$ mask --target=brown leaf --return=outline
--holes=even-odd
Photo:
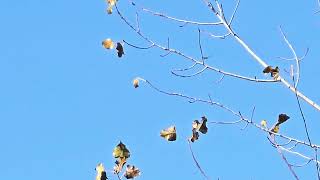
[[[117,47],[116,48],[118,55],[118,57],[122,57],[123,54],[124,56],[124,50],[122,44],[119,42],[117,42]]]
[[[273,70],[272,66],[267,66],[263,71],[263,73],[269,73]]]
[[[165,129],[160,132],[160,136],[164,138],[168,141],[175,141],[177,136],[176,134],[176,130],[175,126],[170,126],[169,128]]]
[[[290,117],[285,114],[279,114],[278,121],[277,125],[279,125],[287,121]]]
[[[126,179],[132,179],[140,175],[140,170],[134,166],[127,165],[127,168],[125,173],[124,176]]]
[[[199,136],[199,134],[196,129],[193,128],[192,131],[192,136],[188,139],[192,142],[196,142],[194,141],[198,140]]]
[[[122,171],[123,167],[124,166],[126,162],[126,158],[118,158],[120,159],[116,160],[115,165],[113,169],[114,169],[114,173],[117,174],[118,174]]]
[[[193,129],[195,129],[202,133],[202,134],[206,134],[208,130],[208,128],[206,126],[207,118],[204,116],[203,115],[201,122],[201,124],[198,120],[194,120],[194,122],[192,124]]]

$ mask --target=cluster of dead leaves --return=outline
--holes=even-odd
[[[202,118],[201,116],[201,122],[198,121],[200,120],[194,120],[192,124],[192,136],[188,139],[192,142],[196,142],[194,141],[198,140],[199,136],[199,132],[203,133],[201,134],[206,134],[208,130],[207,125],[206,127],[207,119],[204,115]]]
[[[113,169],[113,172],[118,175],[120,174],[123,169],[124,165],[126,164],[127,160],[130,156],[130,152],[125,145],[121,141],[114,149],[112,154],[115,159],[116,157],[115,165]],[[140,174],[140,170],[136,167],[132,165],[127,165],[126,169],[123,175],[126,179],[132,179],[139,176]],[[99,163],[95,169],[97,173],[96,178],[96,180],[104,180],[108,179],[106,175],[106,172],[102,163]]]
[[[192,124],[192,136],[188,139],[192,142],[195,142],[199,137],[199,132],[203,133],[201,134],[206,134],[208,130],[207,126],[206,125],[207,119],[204,115],[201,119],[201,122],[198,121],[200,120],[194,120]],[[167,140],[168,141],[174,141],[177,139],[177,135],[176,128],[175,126],[171,126],[166,129],[164,129],[160,132],[160,136]]]
[[[271,132],[278,133],[280,129],[280,125],[285,122],[289,119],[291,118],[288,115],[284,114],[279,114],[278,117],[278,119],[276,123],[270,129]],[[261,126],[265,128],[267,128],[267,122],[266,120],[262,120],[261,122]]]
[[[114,49],[115,45],[116,44],[112,41],[113,40],[109,38],[102,41],[102,46],[106,49]],[[119,42],[117,42],[116,45],[117,54],[120,59],[124,54],[124,51],[123,44]]]
[[[278,80],[279,76],[279,67],[278,66],[274,68],[272,66],[268,66],[263,70],[263,73],[267,74],[265,73],[270,73],[271,77],[273,77],[274,80]]]
[[[116,160],[114,168],[114,172],[115,174],[119,174],[122,170],[124,165],[126,164],[127,160],[130,156],[130,152],[122,142],[121,142],[114,148],[113,153],[113,157],[117,159]],[[128,165],[127,166],[126,170],[124,173],[124,177],[127,179],[132,179],[140,175],[140,170],[134,166]]]

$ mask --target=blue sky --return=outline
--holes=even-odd
[[[205,114],[209,121],[234,121],[234,117],[219,108],[197,103],[191,104],[180,98],[166,96],[155,91],[143,84],[137,89],[132,88],[132,80],[138,76],[147,79],[159,87],[166,90],[203,98],[210,94],[213,99],[249,117],[252,109],[256,107],[254,121],[259,122],[265,118],[272,124],[280,113],[286,113],[292,118],[280,128],[281,133],[306,141],[301,117],[293,94],[281,84],[254,83],[226,77],[220,84],[215,82],[220,79],[220,75],[213,72],[207,72],[191,78],[178,78],[169,72],[174,68],[188,67],[191,63],[178,56],[170,55],[164,58],[158,56],[165,53],[157,49],[139,50],[125,46],[125,56],[119,60],[114,51],[109,51],[101,48],[102,39],[111,38],[118,42],[124,39],[139,46],[149,46],[127,27],[116,14],[107,15],[105,1],[43,1],[37,0],[19,1],[1,0],[0,5],[0,50],[0,117],[1,121],[0,130],[1,151],[0,156],[0,179],[53,180],[76,179],[95,179],[95,166],[101,161],[109,171],[113,166],[112,150],[120,140],[127,145],[132,154],[128,164],[133,164],[140,168],[142,172],[140,179],[203,179],[191,158],[186,139],[191,135],[191,122]],[[306,48],[310,48],[309,54],[301,63],[301,81],[299,87],[310,98],[320,103],[317,75],[319,74],[320,14],[313,14],[318,8],[315,0],[300,3],[292,3],[275,1],[241,2],[238,12],[234,21],[234,29],[268,64],[280,66],[281,72],[290,67],[291,62],[279,60],[277,56],[290,57],[290,52],[282,38],[278,28],[280,24],[299,55],[303,55]],[[266,134],[250,126],[245,130],[240,130],[242,125],[227,126],[209,125],[209,132],[193,145],[194,152],[205,172],[213,179],[293,179],[291,174],[275,149],[271,147]],[[252,77],[268,78],[262,74],[262,68],[231,37],[224,40],[212,39],[203,35],[202,42],[205,55],[209,56],[208,63],[224,70]],[[201,58],[197,42],[197,26],[187,25],[181,29],[180,24],[139,12],[141,30],[148,36],[164,46],[169,36],[170,46],[197,58]],[[138,1],[144,6],[173,16],[201,21],[215,21],[216,19],[201,1],[182,2]],[[319,144],[319,112],[302,103],[313,143]],[[159,137],[160,130],[173,124],[177,126],[178,138],[176,142],[167,142]],[[131,22],[135,23],[135,10],[126,0],[120,0],[117,6]],[[312,164],[295,170],[301,179],[316,179],[315,168]],[[224,7],[226,14],[230,15],[236,2],[225,2]],[[213,32],[223,32],[223,28],[213,27],[204,27]],[[303,163],[302,159],[288,156],[292,162]],[[312,156],[312,152],[299,148],[297,150]],[[116,179],[108,171],[109,179]]]

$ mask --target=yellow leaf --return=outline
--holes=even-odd
[[[140,79],[136,78],[133,80],[133,84],[134,88],[138,88],[139,86],[139,80]]]
[[[278,133],[279,131],[279,125],[275,125],[277,126],[274,126],[274,129],[273,127],[271,131],[275,133]]]
[[[113,152],[113,156],[116,158],[124,158],[126,159],[130,157],[130,153],[129,151],[124,144],[120,141],[120,143],[114,148]]]
[[[267,126],[267,121],[266,120],[262,120],[260,124],[261,124],[262,127],[266,128]]]
[[[170,126],[169,128],[165,129],[160,132],[160,136],[164,138],[168,141],[175,141],[176,139],[177,134],[176,136],[176,130],[175,126]]]
[[[127,168],[125,173],[124,176],[126,179],[132,179],[140,175],[140,170],[134,166],[127,165]]]
[[[95,169],[97,173],[96,178],[96,180],[104,180],[108,179],[106,175],[106,173],[104,167],[102,163],[99,163]]]
[[[102,42],[102,46],[103,44],[104,48],[109,49],[113,49],[114,48],[114,44],[112,40],[109,38],[103,41]]]

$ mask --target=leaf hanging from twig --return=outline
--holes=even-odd
[[[130,157],[130,153],[129,151],[124,144],[120,141],[120,143],[114,148],[113,152],[113,156],[116,158],[124,158],[126,159]]]
[[[199,134],[196,129],[193,128],[192,131],[192,136],[188,139],[192,142],[196,142],[194,141],[198,140],[199,136]]]
[[[277,124],[279,125],[287,121],[290,117],[285,114],[279,114],[278,119],[278,123]]]
[[[169,128],[165,129],[160,132],[160,136],[164,138],[168,141],[175,141],[177,137],[176,130],[175,126],[170,126]]]
[[[124,176],[126,179],[132,179],[140,175],[140,170],[134,166],[128,165],[127,164],[127,168],[125,173]]]
[[[139,86],[139,80],[140,79],[136,78],[133,80],[133,84],[134,88],[138,88]]]
[[[122,57],[123,54],[124,56],[124,50],[122,44],[119,42],[117,42],[116,50],[117,50],[118,57]]]
[[[97,173],[96,178],[96,180],[104,180],[108,179],[106,175],[106,172],[102,163],[99,163],[95,169]]]
[[[107,49],[113,49],[114,48],[114,44],[112,40],[109,38],[107,39],[106,39],[103,41],[102,42],[103,47]]]

